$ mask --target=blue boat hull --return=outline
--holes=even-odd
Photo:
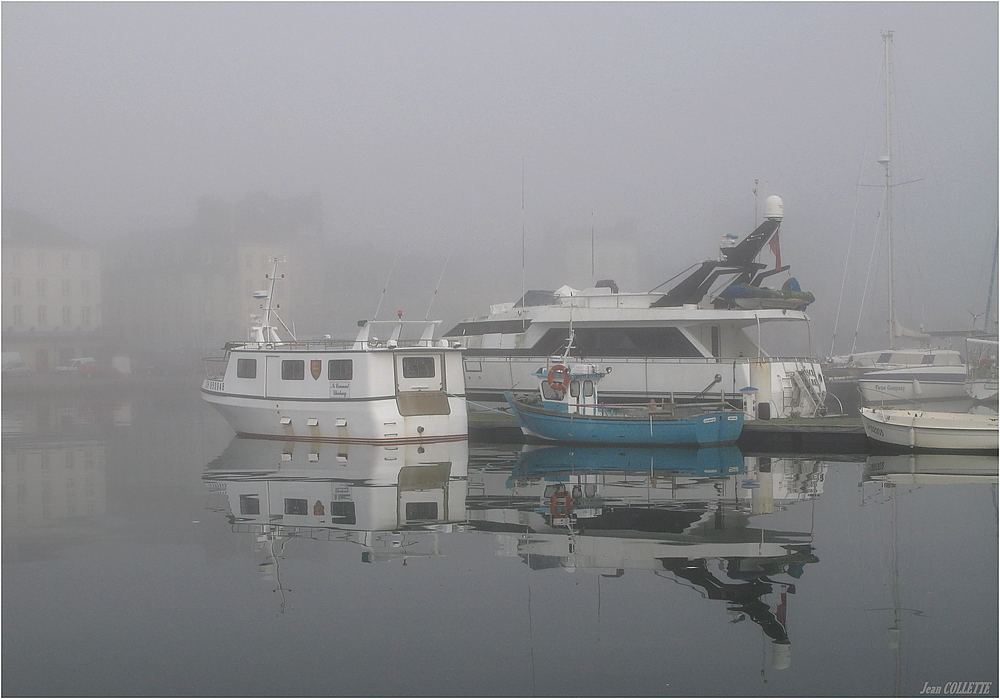
[[[653,413],[647,418],[628,417],[604,415],[590,416],[547,410],[517,402],[509,391],[505,395],[524,434],[555,442],[609,444],[704,445],[728,444],[735,442],[741,433],[743,425],[743,412],[714,412],[681,419],[673,419]]]

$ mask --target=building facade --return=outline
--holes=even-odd
[[[86,356],[106,358],[110,351],[103,332],[102,307],[101,256],[99,252],[60,230],[27,213],[4,209],[2,216],[2,343],[4,353],[17,352],[23,362],[36,371],[45,371],[68,363],[72,358]]]

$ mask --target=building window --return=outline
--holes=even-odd
[[[11,254],[11,260],[14,267],[21,267],[21,251],[16,251]]]
[[[62,307],[62,324],[68,327],[71,323],[71,307],[67,306]]]
[[[84,253],[81,257],[81,266],[83,270],[89,270],[89,257]]]
[[[62,259],[62,270],[70,270],[70,264],[71,258],[69,254],[63,254]]]
[[[47,322],[47,306],[37,306],[37,322],[39,329],[43,329]]]
[[[304,380],[304,360],[283,360],[281,364],[281,376],[283,380]]]
[[[13,324],[16,326],[21,326],[23,323],[23,313],[22,306],[16,305],[12,307],[13,319]]]
[[[237,359],[237,378],[247,378],[252,379],[256,378],[256,369],[257,363],[256,359]]]
[[[433,378],[435,375],[434,357],[403,357],[402,362],[403,374],[404,378]]]
[[[37,297],[42,298],[46,298],[46,287],[45,280],[39,279],[36,284]]]
[[[37,268],[42,271],[45,267],[45,258],[44,253],[38,252],[36,257],[37,261]]]
[[[90,311],[89,307],[85,306],[81,308],[81,324],[84,326],[89,326],[91,321],[90,320]]]
[[[353,377],[353,360],[348,359],[346,360],[329,360],[328,365],[328,380],[351,380]]]
[[[71,284],[69,280],[63,280],[61,284],[62,294],[62,298],[69,298],[71,293]]]
[[[20,297],[22,292],[22,286],[20,278],[15,278],[12,282],[12,295],[15,297]]]
[[[81,293],[84,298],[89,298],[89,293],[90,289],[88,280],[81,280]]]

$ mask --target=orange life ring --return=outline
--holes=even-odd
[[[569,381],[569,376],[567,366],[560,364],[555,364],[550,369],[547,375],[547,382],[554,391],[565,391]]]

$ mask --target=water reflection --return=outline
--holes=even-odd
[[[863,482],[875,482],[890,486],[906,484],[918,485],[933,484],[973,484],[977,483],[998,484],[998,461],[995,455],[974,455],[917,453],[896,455],[874,455],[867,458],[863,475]]]
[[[39,401],[3,411],[2,474],[2,522],[4,530],[4,562],[17,562],[51,558],[55,551],[87,541],[96,535],[95,518],[106,514],[106,478],[107,462],[103,426],[105,414],[89,403],[76,401]],[[128,410],[127,404],[116,404],[106,417]]]
[[[792,662],[787,627],[788,595],[796,593],[795,581],[803,576],[806,565],[820,561],[813,551],[813,533],[752,526],[750,517],[784,510],[795,503],[815,499],[821,494],[826,464],[811,460],[744,457],[737,448],[679,449],[526,447],[521,451],[512,470],[470,470],[469,520],[474,529],[496,532],[500,555],[520,557],[531,569],[591,570],[606,578],[619,578],[633,571],[651,571],[695,590],[705,599],[723,601],[732,624],[750,619],[772,640],[772,667],[783,670]]]
[[[234,532],[256,534],[258,544],[271,546],[298,537],[351,542],[363,546],[362,561],[369,563],[439,555],[439,543],[434,534],[451,530],[451,524],[464,521],[468,460],[468,443],[460,442],[399,446],[289,442],[235,438],[221,456],[207,465],[203,478],[214,499],[223,501],[212,509],[225,511]],[[261,570],[269,574],[276,560],[274,556]]]

